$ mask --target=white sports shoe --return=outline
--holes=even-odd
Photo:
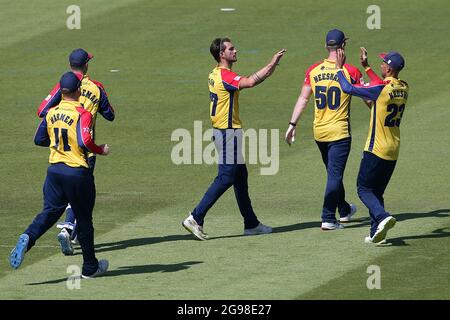
[[[367,236],[366,236],[364,240],[365,243],[370,244],[376,244],[374,245],[382,244],[386,244],[386,240],[384,239],[381,241],[377,243],[372,240],[374,239],[369,236],[371,235]]]
[[[374,243],[379,243],[383,240],[385,240],[387,233],[388,230],[394,227],[396,223],[396,219],[394,217],[390,216],[381,221],[378,226],[376,231],[372,239]]]
[[[67,256],[69,255],[73,255],[74,253],[73,245],[72,245],[69,233],[68,232],[64,227],[58,235],[57,238],[60,244],[62,253]]]
[[[350,222],[352,218],[355,214],[357,211],[357,209],[356,205],[352,204],[350,204],[350,212],[347,216],[339,218],[339,222],[343,223]]]
[[[77,236],[75,236],[75,238],[71,240],[71,243],[75,245],[79,245],[79,241]]]
[[[182,226],[188,231],[194,235],[197,239],[202,240],[206,240],[208,239],[208,235],[203,231],[203,227],[198,224],[193,217],[191,213],[182,223]]]
[[[321,227],[322,230],[325,231],[336,230],[343,229],[344,227],[344,225],[343,225],[338,222],[333,223],[327,222],[322,222]]]
[[[261,223],[259,223],[255,228],[249,229],[244,229],[244,235],[254,235],[263,234],[267,234],[272,232],[272,228]]]
[[[90,275],[89,276],[81,275],[81,278],[85,279],[89,279],[101,276],[101,275],[105,274],[109,266],[109,261],[104,259],[98,261],[98,267],[97,271]]]

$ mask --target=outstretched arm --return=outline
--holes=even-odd
[[[282,49],[274,55],[269,63],[264,67],[258,71],[247,77],[241,77],[239,85],[239,89],[251,88],[263,82],[267,78],[275,71],[276,67],[286,51],[286,49]]]
[[[379,84],[372,86],[365,87],[361,87],[355,86],[348,82],[342,69],[345,62],[345,53],[343,49],[338,49],[337,52],[336,66],[339,70],[337,74],[338,76],[338,81],[342,89],[345,93],[357,96],[367,100],[375,101],[383,89],[385,85],[384,83]]]

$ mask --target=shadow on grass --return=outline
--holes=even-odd
[[[400,237],[391,239],[387,239],[387,244],[391,244],[393,246],[408,246],[410,245],[404,241],[408,240],[427,239],[434,239],[439,238],[450,237],[450,231],[445,231],[445,229],[449,229],[450,230],[450,227],[446,228],[442,228],[434,230],[431,234],[422,235],[408,236]]]
[[[173,264],[166,264],[168,265],[160,264],[145,265],[131,266],[126,266],[120,267],[114,270],[109,271],[101,277],[111,277],[124,275],[137,274],[142,274],[160,272],[164,273],[171,272],[175,272],[187,269],[194,265],[199,264],[204,262],[200,261],[189,261],[181,263]],[[67,281],[68,277],[42,282],[30,283],[25,285],[33,285],[54,284],[61,283]]]
[[[134,247],[155,244],[164,242],[188,240],[197,241],[193,236],[189,234],[183,235],[171,235],[159,237],[152,237],[128,239],[115,242],[101,243],[95,245],[96,251],[98,253],[117,250],[122,250],[130,247]],[[398,222],[411,219],[437,217],[449,217],[450,209],[440,209],[429,212],[421,213],[402,213],[394,215]],[[280,233],[289,232],[313,228],[320,228],[321,222],[319,221],[309,221],[307,222],[302,222],[290,225],[274,227],[272,233]],[[368,227],[370,224],[370,217],[355,218],[352,222],[345,224],[345,228],[349,228]],[[209,241],[216,239],[226,239],[230,238],[243,237],[242,233],[241,234],[231,235],[214,237],[210,237]],[[81,255],[78,249],[76,255]]]
[[[412,219],[427,218],[435,217],[436,218],[440,218],[449,217],[450,209],[440,209],[428,212],[414,213],[405,213],[393,214],[397,221],[398,222]],[[370,226],[370,217],[367,217],[363,218],[355,219],[354,222],[361,222],[358,224],[350,224],[352,225],[347,224],[346,223],[345,228],[355,228],[365,226]]]
[[[165,242],[185,240],[194,240],[193,236],[189,234],[185,235],[171,235],[159,237],[155,237],[139,238],[123,240],[115,242],[112,242],[95,244],[96,253],[106,252],[107,251],[121,250],[132,247],[155,244]],[[76,255],[82,255],[79,251]]]

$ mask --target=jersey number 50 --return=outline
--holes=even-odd
[[[324,109],[328,104],[328,108],[332,110],[336,110],[340,106],[341,98],[341,92],[340,88],[333,86],[329,87],[327,91],[327,87],[323,86],[316,86],[315,95],[315,99],[316,107],[319,109]]]

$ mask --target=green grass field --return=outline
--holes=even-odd
[[[448,39],[450,5],[446,0],[416,1],[378,1],[381,11],[381,30],[369,30],[366,26],[368,1],[252,1],[80,0],[14,1],[1,1],[0,22],[1,94],[0,147],[0,299],[450,299],[450,196],[450,149],[448,72],[445,64],[450,46]],[[349,224],[344,231],[320,232],[320,216],[326,176],[320,156],[312,136],[312,101],[301,120],[295,145],[289,148],[282,140],[307,67],[325,57],[324,41],[326,32],[335,27],[343,30],[350,39],[347,48],[348,62],[358,65],[359,46],[369,49],[369,61],[378,73],[380,65],[375,53],[392,50],[399,50],[406,57],[406,67],[400,76],[410,84],[410,95],[402,123],[402,145],[398,164],[385,196],[386,207],[399,221],[388,235],[388,245],[380,247],[368,246],[363,241],[369,230],[368,212],[356,194],[356,177],[369,123],[369,112],[360,99],[352,99],[353,144],[345,175],[347,200],[358,205],[357,221]],[[52,227],[27,254],[21,269],[11,270],[7,258],[18,237],[42,208],[42,186],[47,168],[48,150],[34,146],[33,139],[38,120],[35,109],[67,68],[68,53],[80,46],[95,54],[88,74],[104,83],[118,116],[112,124],[99,117],[97,123],[97,142],[111,145],[112,155],[97,159],[96,175],[97,199],[94,214],[95,238],[98,258],[110,259],[110,270],[105,277],[81,282],[81,290],[66,289],[67,266],[81,264],[81,255],[63,257],[56,241],[57,229]],[[243,92],[240,98],[241,116],[247,128],[280,130],[280,169],[277,175],[261,176],[259,165],[248,165],[250,194],[259,219],[274,228],[274,234],[243,238],[243,225],[232,190],[228,191],[208,213],[204,227],[213,239],[197,242],[182,228],[181,222],[198,202],[216,174],[216,165],[173,165],[170,156],[174,143],[169,137],[176,128],[193,129],[194,120],[203,120],[203,128],[209,128],[207,76],[215,64],[209,53],[210,42],[217,36],[230,36],[237,47],[239,60],[233,69],[240,74],[249,74],[261,67],[281,48],[289,49],[275,74],[257,88]],[[81,30],[68,30],[66,7],[75,3],[81,7]],[[381,271],[381,290],[369,290],[366,285],[369,265],[378,265]],[[235,12],[220,12],[223,7],[237,8]]]

